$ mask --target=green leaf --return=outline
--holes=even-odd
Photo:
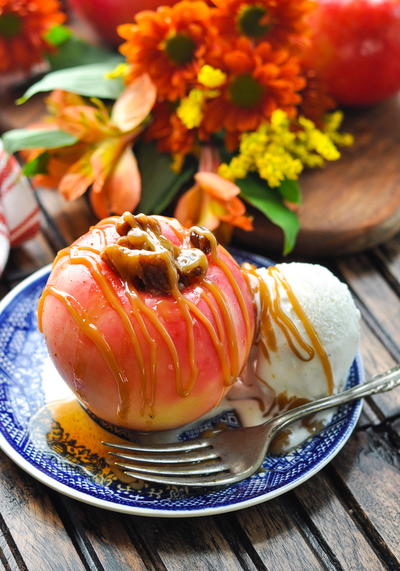
[[[40,174],[47,174],[47,168],[50,157],[49,152],[45,151],[40,153],[37,157],[25,164],[22,170],[23,174],[27,176],[34,176]]]
[[[17,100],[18,105],[23,103],[37,93],[60,89],[86,96],[110,99],[117,99],[123,90],[124,85],[122,78],[112,79],[106,78],[106,74],[113,70],[121,61],[121,58],[112,57],[114,58],[102,63],[78,66],[67,69],[57,70],[46,75],[40,80],[29,88],[22,97]]]
[[[72,35],[72,31],[68,27],[61,25],[56,25],[49,29],[45,35],[45,40],[53,46],[60,46],[69,39],[70,39]]]
[[[86,65],[99,63],[103,63],[115,57],[111,52],[103,48],[91,45],[76,36],[72,36],[57,47],[57,50],[53,53],[48,53],[47,58],[53,71],[63,69]]]
[[[153,143],[141,143],[135,147],[135,154],[137,158],[142,181],[142,197],[137,210],[146,213],[160,213],[169,204],[180,189],[193,175],[196,169],[195,164],[188,160],[180,173],[174,172],[171,168],[171,155],[160,153]]]
[[[259,210],[269,219],[283,230],[284,236],[284,247],[283,254],[286,255],[293,249],[299,229],[299,222],[296,214],[287,208],[278,192],[269,188],[265,182],[258,178],[249,176],[245,179],[235,180],[241,190],[241,197],[250,204]]]
[[[300,188],[298,182],[295,180],[289,179],[285,179],[281,184],[278,190],[284,199],[291,203],[300,204],[302,200]]]
[[[22,149],[35,148],[55,148],[73,145],[79,140],[74,136],[61,130],[47,129],[17,129],[5,132],[2,138],[5,150],[11,154]]]

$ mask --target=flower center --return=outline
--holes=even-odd
[[[184,34],[177,34],[167,39],[165,46],[165,51],[170,60],[174,63],[178,65],[183,65],[189,63],[193,58],[194,53],[196,46],[195,42],[188,36]]]
[[[261,100],[263,93],[263,87],[249,74],[244,74],[236,77],[232,82],[229,88],[229,94],[231,99],[234,104],[240,107],[249,108],[257,105]]]
[[[268,13],[264,7],[257,5],[247,5],[239,12],[237,20],[237,25],[240,33],[251,38],[261,38],[267,33],[271,26],[265,23],[265,15]]]
[[[7,38],[11,38],[15,36],[20,32],[22,25],[22,20],[16,15],[12,13],[6,13],[0,16],[0,36]]]

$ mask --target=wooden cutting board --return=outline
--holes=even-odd
[[[381,243],[400,231],[400,95],[370,109],[347,110],[344,129],[355,135],[355,146],[343,150],[341,159],[322,168],[303,173],[300,181],[303,194],[303,202],[299,210],[301,229],[293,255],[305,257],[322,257],[360,251]],[[235,241],[244,248],[266,254],[279,255],[282,251],[282,234],[279,228],[271,224],[259,212],[253,210],[255,232],[236,231]],[[3,129],[22,127],[39,118],[44,110],[43,102],[40,96],[24,105],[18,107],[13,104],[14,96],[0,98],[0,123]]]
[[[301,224],[301,229],[293,254],[308,257],[336,255],[359,251],[381,243],[400,231],[400,95],[374,107],[360,110],[346,110],[346,121],[344,128],[355,135],[355,144],[350,149],[344,149],[340,160],[329,164],[324,168],[304,173],[300,180],[303,196],[303,203],[298,212]],[[266,253],[280,254],[282,250],[282,232],[253,210],[255,217],[255,233],[238,232],[236,237],[245,248]]]

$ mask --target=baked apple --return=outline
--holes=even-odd
[[[252,295],[238,265],[207,229],[200,227],[185,229],[174,219],[125,213],[122,217],[111,217],[100,222],[70,246],[59,253],[39,304],[39,325],[45,337],[49,352],[59,372],[83,404],[98,417],[110,423],[136,430],[161,430],[174,428],[197,419],[217,405],[235,381],[247,360],[254,333],[255,319]]]

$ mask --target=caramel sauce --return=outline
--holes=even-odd
[[[302,361],[311,361],[317,354],[323,368],[326,379],[328,394],[332,394],[334,386],[332,368],[327,354],[312,324],[295,295],[291,286],[277,267],[270,267],[267,271],[273,282],[274,297],[272,296],[268,286],[257,272],[255,267],[247,264],[243,267],[243,271],[249,273],[257,278],[259,286],[262,319],[260,321],[259,342],[264,353],[269,359],[269,354],[277,350],[276,336],[273,330],[273,321],[280,328],[294,354]],[[304,339],[302,335],[290,317],[282,310],[281,302],[280,286],[284,289],[291,304],[294,312],[302,324],[307,335],[308,339]]]
[[[98,223],[91,231],[97,236],[103,250],[83,245],[73,245],[59,252],[54,263],[53,267],[64,258],[68,258],[69,263],[86,267],[110,306],[118,315],[132,345],[139,368],[140,384],[141,414],[153,417],[157,388],[157,344],[150,332],[146,320],[160,334],[168,350],[174,371],[177,394],[183,397],[188,396],[193,389],[199,374],[195,350],[194,323],[201,323],[206,329],[218,357],[225,386],[232,384],[239,373],[239,350],[236,340],[234,322],[229,306],[217,284],[203,279],[202,284],[213,298],[214,304],[203,291],[201,297],[210,309],[214,323],[191,301],[182,292],[178,283],[174,284],[176,277],[176,271],[172,264],[166,267],[168,281],[172,286],[168,295],[174,299],[186,324],[189,372],[184,384],[182,376],[182,362],[175,344],[158,315],[156,310],[147,306],[133,280],[128,278],[125,273],[119,275],[123,293],[129,302],[131,309],[128,314],[125,306],[106,275],[102,271],[102,253],[107,246],[106,226],[116,226],[120,233],[128,229],[132,219],[132,214],[125,219],[111,217]],[[42,331],[42,315],[45,300],[50,294],[63,303],[83,333],[95,343],[117,382],[119,399],[117,415],[122,423],[129,411],[130,396],[126,374],[121,368],[110,346],[82,307],[72,295],[57,290],[53,287],[47,285],[39,302],[39,327]],[[171,246],[171,251],[180,255],[185,245],[193,240],[202,246],[215,264],[219,266],[229,282],[237,299],[248,337],[247,341],[248,347],[252,341],[249,311],[231,270],[218,256],[216,239],[208,230],[196,227],[188,231],[180,231],[171,224],[172,230],[182,242],[182,247]],[[149,348],[149,356],[144,356],[138,336],[139,330]],[[162,236],[162,247],[169,248],[167,240]],[[152,221],[150,232],[156,227],[156,221]],[[225,350],[226,342],[228,346],[228,359]]]
[[[39,307],[39,314],[41,315],[45,298],[50,295],[62,302],[82,333],[88,337],[96,346],[110,370],[116,380],[119,399],[119,403],[118,416],[122,418],[126,415],[129,403],[128,384],[126,375],[117,361],[113,351],[103,335],[92,321],[83,307],[74,297],[67,293],[60,291],[51,285],[47,285],[43,292]]]
[[[77,466],[86,472],[95,482],[104,486],[116,486],[128,489],[139,490],[145,486],[143,481],[135,480],[125,475],[123,471],[116,466],[107,453],[112,450],[103,446],[102,441],[121,444],[130,442],[103,428],[89,416],[76,399],[71,400],[66,399],[51,402],[42,407],[32,418],[28,428],[29,436],[37,448],[70,464]]]

